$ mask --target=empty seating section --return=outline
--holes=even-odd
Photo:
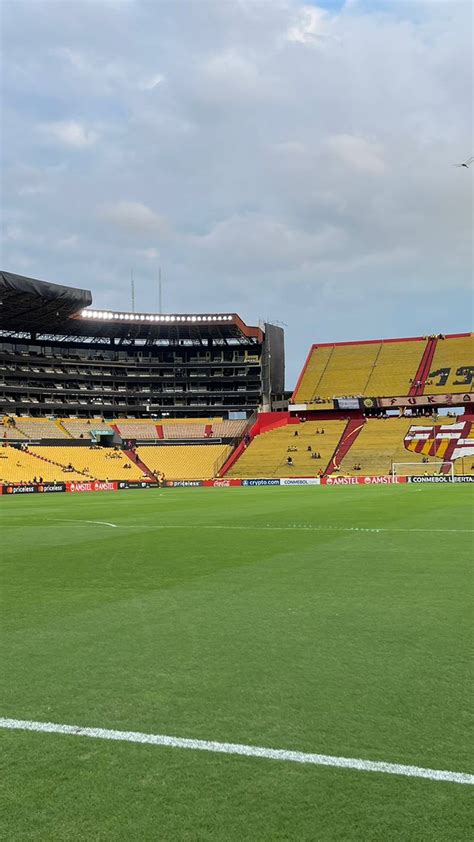
[[[166,479],[189,480],[213,478],[230,453],[231,447],[227,445],[187,445],[139,446],[136,451],[139,457],[147,467],[154,472],[163,472]]]
[[[321,469],[325,470],[336,448],[347,422],[339,421],[307,422],[296,425],[292,424],[256,436],[237,461],[226,476],[259,478],[316,476]],[[311,458],[314,452],[320,453],[321,459]],[[293,461],[293,467],[286,464],[289,456]],[[324,434],[316,433],[318,429],[324,429]]]
[[[91,478],[100,480],[111,479],[139,480],[143,478],[143,471],[128,458],[123,451],[116,451],[110,448],[91,449],[87,447],[39,446],[29,448],[30,452],[50,460],[61,463],[65,467],[72,465],[76,472]],[[70,479],[70,474],[66,473],[61,475],[62,480]],[[39,465],[45,464],[38,461]]]
[[[244,420],[229,420],[213,423],[212,424],[212,436],[216,438],[234,438],[241,437],[244,433],[247,422],[244,418]]]
[[[61,424],[72,437],[76,439],[81,438],[89,439],[93,430],[110,429],[110,423],[106,423],[100,418],[83,419],[65,418],[61,420]]]
[[[424,394],[436,394],[468,392],[474,391],[474,333],[464,337],[438,339],[430,370],[424,390]]]
[[[41,477],[46,483],[55,481],[62,482],[76,480],[84,480],[84,475],[74,472],[65,472],[63,467],[40,459],[28,452],[8,446],[0,448],[0,482],[7,483],[30,483]]]
[[[169,440],[200,439],[205,437],[205,425],[201,424],[187,423],[169,423],[163,425],[163,430],[164,438]]]
[[[367,394],[365,388],[381,348],[381,343],[372,343],[368,344],[340,345],[334,346],[332,354],[316,388],[316,394],[329,397],[349,395],[360,395]]]
[[[11,424],[5,419],[4,421],[0,422],[0,440],[25,440],[26,438],[25,434],[19,430],[16,426]]]
[[[386,341],[318,346],[314,348],[299,386],[294,396],[294,402],[318,402],[336,397],[352,395],[367,396],[388,396],[407,395],[415,378],[427,345],[427,338],[414,340]]]
[[[393,462],[406,463],[412,462],[419,464],[404,468],[404,473],[415,475],[422,473],[430,467],[423,463],[424,454],[414,452],[406,448],[404,440],[412,426],[425,427],[431,427],[435,424],[446,424],[457,422],[456,418],[443,417],[438,423],[430,418],[404,418],[371,419],[367,420],[360,434],[339,466],[341,475],[387,475],[391,473]],[[425,456],[431,462],[442,462],[443,456]],[[356,471],[353,469],[356,464],[360,465],[360,470]]]
[[[427,343],[427,339],[421,340],[384,342],[381,346],[363,393],[369,396],[404,396],[408,394],[416,377]]]
[[[149,420],[124,420],[120,419],[115,422],[113,422],[117,428],[121,437],[133,439],[144,439],[157,440],[158,438],[157,424]]]
[[[295,403],[301,402],[305,403],[310,402],[319,394],[317,388],[333,350],[333,346],[328,345],[318,346],[313,347],[311,354],[301,380],[294,396]]]
[[[68,438],[67,434],[61,427],[59,423],[53,419],[34,418],[26,417],[17,417],[16,422],[17,426],[25,435],[29,439],[53,439]]]

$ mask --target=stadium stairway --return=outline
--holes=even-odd
[[[136,451],[130,450],[123,450],[128,459],[138,467],[146,477],[148,477],[153,483],[157,483],[158,481],[155,476],[151,469],[144,463]]]
[[[70,431],[65,427],[63,422],[61,419],[57,419],[56,422],[55,422],[61,432],[62,436],[61,437],[65,435],[67,437],[65,438],[74,439],[74,437]]]
[[[339,469],[341,462],[346,456],[361,432],[366,422],[366,418],[354,418],[349,420],[334,453],[334,454],[327,467],[326,473],[330,473]]]
[[[416,373],[409,391],[409,396],[415,396],[423,394],[424,387],[430,371],[432,362],[436,347],[437,342],[437,338],[431,337],[428,341],[420,362],[419,368]]]

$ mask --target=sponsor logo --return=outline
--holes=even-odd
[[[102,491],[117,490],[117,482],[97,481],[92,482],[73,482],[67,483],[66,490],[70,492],[91,492]]]
[[[8,494],[24,494],[35,493],[36,489],[35,485],[26,485],[22,486],[8,486],[6,490]]]
[[[280,485],[285,486],[297,486],[316,485],[320,485],[320,478],[285,478],[280,480]]]
[[[241,486],[243,482],[239,479],[232,479],[230,478],[228,479],[207,480],[203,482],[203,485],[207,487],[214,487],[218,488],[220,487],[224,488]]]
[[[129,481],[131,482],[123,481],[119,481],[118,486],[118,490],[131,489],[159,488],[160,487],[158,483],[152,483],[144,481],[135,481],[137,482]]]
[[[165,483],[166,487],[202,487],[204,483],[200,480],[189,480],[187,481],[166,481]]]
[[[248,479],[242,481],[242,486],[280,486],[280,479]]]
[[[444,476],[436,475],[434,476],[414,476],[408,477],[408,481],[414,483],[434,483],[438,484],[451,482],[451,476]]]
[[[343,477],[345,476],[335,477],[329,477],[321,479],[321,484],[328,485],[375,485],[398,484],[406,482],[406,477],[400,476],[393,476],[389,475],[377,476],[369,475],[371,476]]]
[[[474,476],[468,475],[463,475],[461,476],[455,476],[454,478],[454,482],[465,483],[470,483],[474,482]]]
[[[37,489],[38,493],[51,493],[64,492],[65,490],[65,486],[63,482],[59,484],[38,484]]]
[[[362,478],[358,477],[327,477],[323,484],[330,485],[348,485],[359,484]]]

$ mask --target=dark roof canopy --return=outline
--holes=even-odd
[[[197,342],[208,338],[228,340],[235,339],[249,343],[263,341],[263,333],[260,328],[246,325],[237,314],[215,315],[187,315],[159,316],[148,314],[133,314],[86,310],[92,303],[92,296],[90,291],[50,283],[6,272],[0,272],[0,330],[16,333],[52,334],[73,339],[92,338],[125,341],[143,340],[150,341],[161,339],[167,341],[192,340]]]
[[[67,320],[92,303],[92,295],[90,291],[50,283],[7,272],[0,272],[0,329],[30,331],[51,330],[59,327]]]

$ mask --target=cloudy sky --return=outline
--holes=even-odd
[[[238,311],[250,324],[262,319],[284,322],[287,340],[287,387],[292,387],[311,342],[469,330],[472,313],[472,180],[474,171],[452,166],[472,155],[472,5],[470,1],[334,0],[313,4],[290,0],[5,0],[1,3],[3,52],[2,177],[2,268],[18,273],[92,289],[96,307],[130,307],[130,270],[135,274],[137,309],[157,311],[157,267],[162,266],[166,312]]]

